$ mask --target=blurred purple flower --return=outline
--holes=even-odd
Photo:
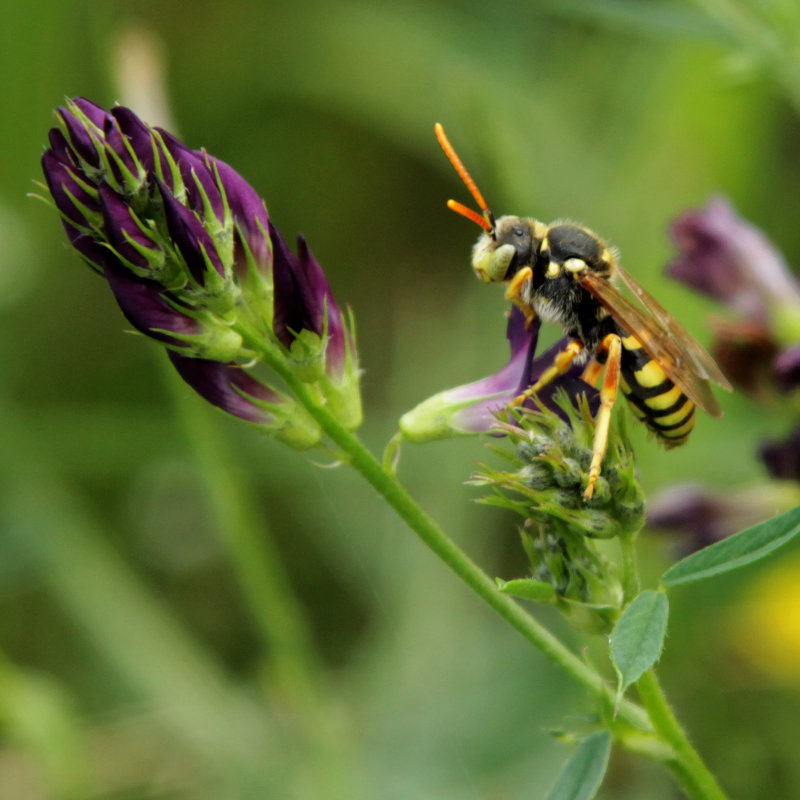
[[[758,487],[753,490],[737,491],[734,497],[730,492],[713,492],[703,487],[691,484],[680,484],[664,490],[648,503],[647,514],[647,527],[674,532],[682,536],[681,549],[687,553],[694,552],[758,522],[774,512],[781,502],[767,487]]]
[[[779,386],[784,392],[788,392],[800,386],[800,345],[794,345],[784,350],[775,357],[772,365],[774,376]]]
[[[800,385],[800,356],[793,352],[800,334],[800,285],[781,254],[759,229],[739,216],[725,198],[716,196],[703,209],[686,212],[674,221],[670,231],[680,254],[666,267],[669,275],[718,300],[738,314],[738,319],[715,322],[715,340],[712,351],[723,370],[740,388],[756,395],[777,388],[787,392]]]
[[[774,478],[788,480],[800,481],[800,424],[792,430],[789,436],[780,441],[768,441],[763,443],[759,450],[759,454],[769,473]]]
[[[686,212],[673,222],[670,232],[680,254],[667,266],[667,273],[672,277],[724,303],[750,320],[767,325],[771,304],[792,302],[800,308],[800,288],[782,256],[759,229],[739,216],[725,197],[716,196],[709,201],[705,208]]]
[[[773,362],[778,352],[778,345],[774,338],[761,324],[747,320],[731,320],[715,319],[710,322],[714,335],[713,356],[725,375],[736,386],[753,395],[760,395],[764,388],[774,383],[776,376],[773,367]]]
[[[497,422],[497,414],[508,408],[509,404],[537,380],[545,369],[552,365],[555,355],[564,349],[566,339],[561,340],[538,356],[534,356],[541,322],[537,320],[531,328],[527,328],[524,315],[517,307],[512,307],[507,328],[507,337],[510,348],[510,360],[499,372],[474,382],[441,392],[426,400],[400,418],[400,427],[406,439],[422,441],[462,434],[471,434],[491,431]],[[542,390],[538,395],[539,401],[563,417],[565,413],[554,403],[554,395],[562,388],[571,398],[585,393],[592,404],[598,399],[596,390],[580,378],[583,367],[573,365],[567,372]],[[532,398],[525,403],[526,407],[537,408]]]

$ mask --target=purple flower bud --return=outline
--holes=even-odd
[[[170,236],[176,248],[183,258],[192,277],[201,286],[206,284],[205,276],[209,260],[218,274],[224,276],[225,270],[211,236],[190,208],[183,206],[162,181],[155,178],[163,200],[165,217]]]
[[[110,116],[104,109],[83,98],[75,98],[69,108],[59,107],[58,112],[62,120],[67,133],[69,144],[74,153],[87,163],[96,168],[101,167],[101,160],[98,152],[99,140],[102,140],[102,133]],[[88,118],[88,125],[77,115],[81,114]]]
[[[236,416],[268,426],[276,436],[299,448],[313,445],[321,435],[318,425],[297,403],[277,394],[234,365],[233,361],[280,355],[281,343],[302,379],[318,382],[317,393],[341,422],[352,429],[361,421],[361,410],[354,342],[324,275],[302,239],[294,256],[269,221],[264,201],[234,169],[201,150],[192,150],[166,131],[146,125],[131,110],[118,106],[109,112],[88,101],[77,98],[57,111],[58,127],[50,132],[50,146],[41,159],[46,181],[72,246],[106,279],[125,316],[136,329],[172,348],[171,357],[182,376],[203,396]],[[273,247],[281,257],[273,287]],[[265,339],[263,353],[257,345],[243,345]]]
[[[262,199],[249,184],[228,164],[206,154],[206,158],[211,171],[216,170],[224,187],[226,196],[236,229],[236,243],[237,251],[234,258],[238,266],[245,263],[242,249],[243,241],[262,273],[270,275],[272,267],[272,252],[268,236],[268,217],[266,207]]]
[[[158,127],[157,130],[165,146],[177,165],[187,194],[187,207],[202,212],[204,205],[203,193],[210,203],[214,214],[218,220],[222,221],[224,207],[221,191],[217,184],[216,177],[211,169],[203,152],[190,149],[170,133]],[[167,180],[171,181],[172,176],[166,172]],[[172,185],[170,190],[175,191]]]
[[[184,356],[169,350],[169,357],[182,379],[207,401],[230,414],[252,423],[266,424],[272,419],[268,411],[252,400],[256,400],[268,404],[279,404],[282,399],[279,394],[255,379],[240,367],[234,364]]]
[[[785,392],[789,392],[800,386],[800,346],[794,346],[788,348],[779,354],[774,360],[772,366],[774,376],[780,389]]]
[[[257,380],[236,364],[198,358],[191,358],[169,351],[169,357],[182,379],[207,401],[226,412],[248,422],[258,425],[295,449],[306,449],[317,444],[322,436],[321,428],[308,414],[306,410],[290,399]]]
[[[752,321],[766,325],[771,305],[791,303],[800,308],[800,288],[782,256],[759,229],[739,217],[731,205],[725,198],[719,196],[711,199],[704,209],[686,212],[674,221],[671,228],[672,237],[679,251],[677,258],[666,268],[668,274],[692,287],[721,301]]]
[[[126,261],[144,269],[148,268],[150,262],[137,247],[151,251],[157,251],[157,246],[153,240],[144,233],[134,217],[133,212],[126,200],[118,194],[106,184],[102,184],[99,189],[100,199],[103,215],[104,229],[108,235],[109,243],[115,252]]]
[[[89,226],[91,220],[87,218],[87,214],[99,214],[100,209],[97,196],[88,190],[86,184],[69,160],[61,160],[54,149],[49,149],[42,155],[42,166],[49,190],[58,209],[64,217],[75,225]]]
[[[682,537],[680,549],[687,553],[701,549],[761,520],[774,511],[775,499],[765,487],[733,493],[714,492],[701,486],[689,484],[680,484],[664,490],[648,503],[647,520],[648,527],[674,532]]]
[[[296,257],[289,249],[276,227],[270,221],[269,231],[273,247],[274,306],[273,329],[278,340],[289,350],[301,331],[309,331],[320,337],[327,336],[325,344],[325,371],[336,378],[341,378],[347,366],[347,355],[352,345],[340,311],[324,273],[309,249],[303,237],[299,235]]]
[[[43,172],[56,205],[73,229],[90,228],[94,239],[109,245],[125,260],[143,268],[151,260],[135,256],[129,237],[150,250],[156,240],[144,234],[141,227],[167,232],[172,240],[161,244],[165,254],[156,263],[174,262],[168,273],[173,278],[177,268],[185,263],[186,285],[209,286],[209,270],[226,280],[245,277],[251,260],[265,279],[271,275],[271,251],[266,232],[268,221],[265,205],[245,180],[229,166],[199,150],[191,150],[168,132],[150,128],[126,107],[115,107],[109,112],[84,99],[76,99],[57,111],[61,129],[51,130],[49,147],[42,159]],[[217,288],[221,282],[212,276],[210,284]]]
[[[168,331],[183,336],[195,336],[201,333],[201,327],[194,319],[179,311],[174,300],[169,302],[168,295],[159,284],[136,276],[120,264],[112,264],[113,256],[108,256],[104,268],[104,274],[119,306],[125,316],[136,329],[152,338],[172,346],[185,347],[184,343],[178,338],[169,335]]]
[[[116,122],[120,131],[126,138],[137,159],[147,173],[153,173],[155,166],[155,159],[152,135],[148,126],[139,119],[134,112],[124,106],[117,106],[111,109],[110,113]]]

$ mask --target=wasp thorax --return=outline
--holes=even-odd
[[[591,231],[575,223],[563,222],[556,222],[547,231],[541,246],[541,255],[547,258],[552,267],[550,277],[556,277],[560,272],[559,266],[576,276],[587,268],[601,272],[610,271],[613,260],[613,254],[602,240]]]
[[[508,280],[522,267],[531,266],[546,227],[532,218],[524,218],[513,216],[503,216],[496,220],[492,233],[483,233],[473,249],[472,266],[478,277],[484,282],[500,282]]]

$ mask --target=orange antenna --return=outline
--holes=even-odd
[[[472,195],[481,210],[481,215],[454,200],[449,200],[447,204],[450,209],[476,223],[492,236],[494,229],[494,217],[475,182],[466,169],[446,135],[441,124],[435,123],[435,133],[438,141],[448,159]]]
[[[474,210],[453,199],[447,200],[447,207],[453,211],[459,214],[483,228],[487,233],[491,233],[492,229],[491,223],[483,216]]]

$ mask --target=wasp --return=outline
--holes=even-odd
[[[529,326],[537,319],[560,325],[569,341],[537,381],[514,400],[511,406],[519,406],[574,365],[586,364],[581,378],[594,387],[603,375],[599,409],[596,416],[591,461],[584,499],[592,498],[606,450],[611,415],[620,387],[633,412],[668,449],[685,443],[694,425],[696,407],[717,418],[723,412],[708,383],[713,382],[729,391],[733,389],[715,362],[674,317],[619,265],[616,251],[590,229],[565,219],[546,224],[533,218],[505,215],[496,219],[445,134],[440,123],[434,128],[440,145],[480,209],[480,213],[454,200],[448,201],[448,207],[484,229],[472,251],[472,267],[481,281],[506,285],[506,297],[522,310]],[[636,305],[616,288],[615,282],[620,280],[640,305]]]

